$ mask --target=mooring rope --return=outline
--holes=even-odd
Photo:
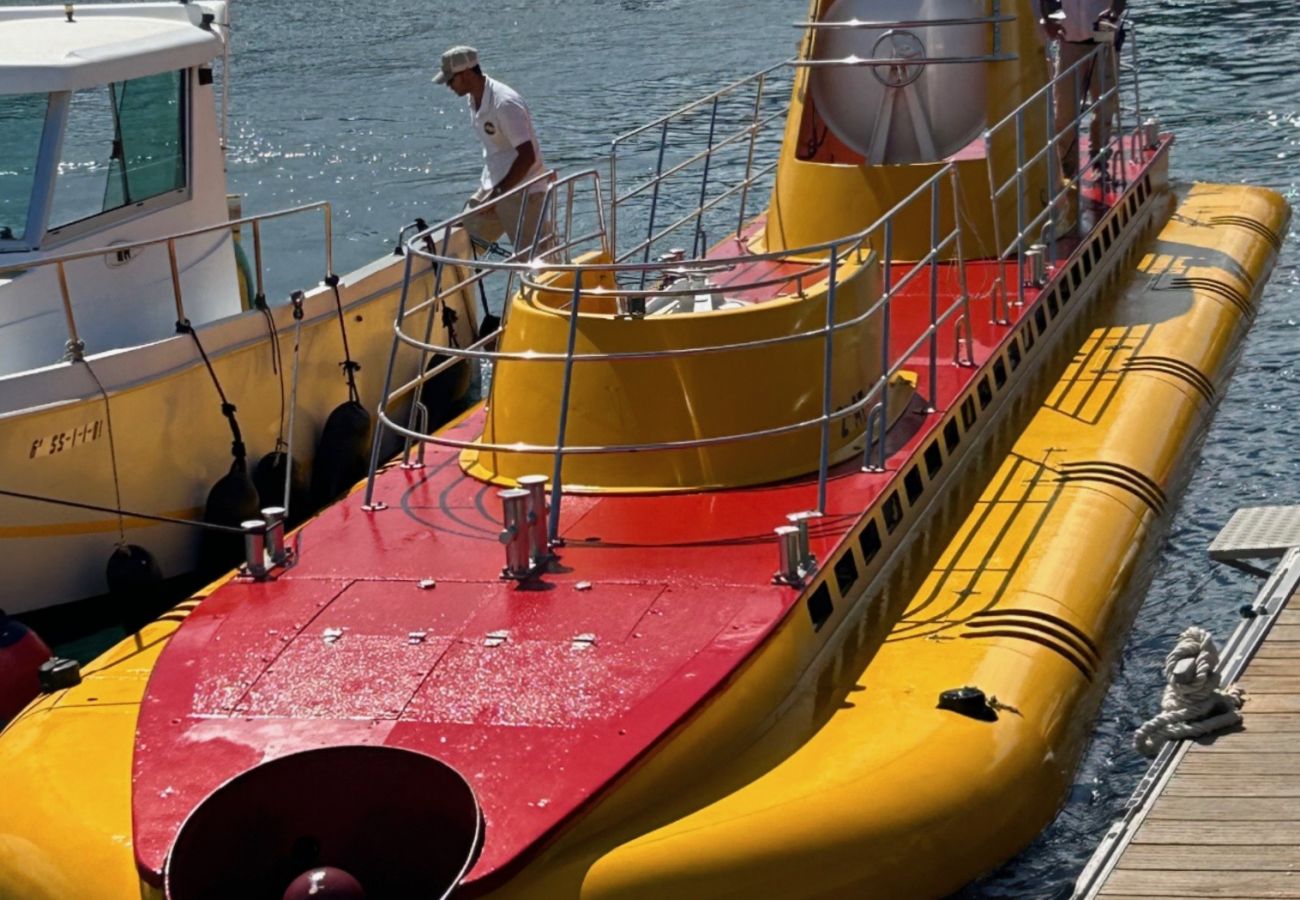
[[[342,337],[342,343],[345,359],[340,365],[343,368],[348,384],[350,402],[359,402],[359,396],[355,381],[355,372],[362,368],[352,358],[350,353],[346,323],[342,307],[341,296],[338,285],[340,280],[338,275],[331,273],[326,276],[325,282],[333,291],[336,303],[337,315]]]
[[[304,307],[305,295],[300,291],[294,291],[291,298],[295,323],[295,332],[293,354],[293,370],[289,412],[288,435],[285,450],[285,475],[282,505],[287,519],[291,511],[290,501],[292,482],[293,449],[300,357],[301,335],[304,316]]]
[[[0,489],[0,495],[20,499],[97,512],[112,513],[127,517],[170,524],[182,525],[231,534],[245,534],[241,528],[193,520],[132,511],[86,503],[4,489]]]
[[[109,444],[112,472],[115,494],[116,510],[120,544],[126,543],[119,472],[118,468],[109,396],[107,391],[89,363],[83,358],[81,361],[96,384],[104,402],[106,429]]]
[[[1239,710],[1244,703],[1244,692],[1235,685],[1220,689],[1220,676],[1216,669],[1220,658],[1211,633],[1193,625],[1184,631],[1166,658],[1163,671],[1167,682],[1161,701],[1162,712],[1140,726],[1134,736],[1135,747],[1146,756],[1153,758],[1168,741],[1197,737],[1235,726],[1243,720]]]

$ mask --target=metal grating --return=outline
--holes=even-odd
[[[1300,545],[1300,506],[1269,506],[1238,509],[1212,542],[1209,549],[1210,558],[1217,561],[1230,561],[1246,559],[1264,559],[1280,557],[1289,549]]]

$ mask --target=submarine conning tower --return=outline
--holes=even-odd
[[[813,246],[864,229],[895,207],[945,163],[953,162],[958,178],[966,255],[986,258],[996,256],[989,186],[989,168],[1008,176],[1016,167],[1016,129],[1001,127],[984,140],[984,132],[1026,101],[1050,80],[1046,55],[1032,0],[812,0],[800,48],[792,99],[764,235],[767,250]],[[902,260],[920,259],[930,247],[926,209],[913,205],[898,212],[891,257]],[[1043,209],[1048,166],[1039,158],[1029,173],[1025,200],[1031,217]],[[1046,134],[1045,105],[1033,103],[1024,114],[1024,133],[1034,136]],[[1017,196],[1011,191],[998,198],[1004,222],[1014,220]],[[952,198],[945,197],[940,223],[944,231],[952,226]]]
[[[933,410],[940,369],[963,364],[938,344],[971,343],[964,259],[1002,257],[996,224],[1036,219],[1048,200],[1047,108],[1030,102],[1048,83],[1047,63],[1031,0],[816,0],[802,23],[799,55],[629,133],[659,135],[652,176],[627,189],[615,178],[619,136],[610,154],[608,215],[596,170],[546,178],[547,227],[534,226],[534,245],[502,262],[475,258],[470,270],[508,272],[500,336],[487,356],[494,364],[483,430],[474,439],[428,438],[409,426],[406,437],[459,448],[461,469],[474,478],[510,489],[546,474],[567,493],[695,492],[767,484],[818,473],[820,497],[830,468],[859,455],[867,466],[883,467],[887,430],[914,406]],[[790,76],[791,101],[772,118],[774,161],[759,170],[753,158],[767,72]],[[910,277],[890,272],[892,260],[931,267],[928,277],[912,280],[913,301],[896,306],[931,310],[906,327],[889,314],[890,299]],[[720,129],[719,98],[746,84],[757,85],[752,116],[730,135]],[[709,195],[710,164],[721,149],[749,144],[748,156],[730,169],[745,176],[726,191]],[[407,247],[445,267],[443,292],[482,286],[478,275],[455,272],[468,260],[421,248],[413,237]],[[773,173],[769,207],[757,216],[745,211],[744,196],[760,171]],[[714,203],[740,190],[740,212],[724,227],[703,224]],[[673,143],[693,132],[670,127],[692,113],[709,146],[702,152]],[[668,197],[669,179],[699,162],[704,179],[685,182],[685,196]],[[446,243],[464,219],[454,217],[416,237]],[[649,197],[648,225],[626,215],[626,201]],[[594,209],[575,211],[574,196],[594,188]],[[646,238],[627,247],[620,241],[634,221]],[[669,250],[682,223],[693,250]],[[655,208],[687,213],[664,228]],[[577,238],[571,223],[583,219],[597,228]],[[413,346],[458,355],[405,336]],[[1014,175],[1015,190],[991,190]]]

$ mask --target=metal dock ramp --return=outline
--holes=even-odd
[[[1074,899],[1128,900],[1162,898],[1300,898],[1300,601],[1289,605],[1300,583],[1300,506],[1239,509],[1209,547],[1212,559],[1267,576],[1222,653],[1223,684],[1238,682],[1247,692],[1244,729],[1203,739],[1165,744],[1128,802],[1124,816],[1112,825],[1076,883]],[[1245,563],[1249,559],[1278,559],[1272,573]]]

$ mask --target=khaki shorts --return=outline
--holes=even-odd
[[[494,243],[504,236],[508,238],[513,249],[517,251],[531,247],[536,251],[548,250],[552,243],[552,234],[548,217],[543,219],[542,214],[545,197],[545,191],[529,191],[493,201],[487,200],[488,190],[480,189],[472,195],[466,205],[466,210],[473,210],[463,221],[463,225],[472,237],[482,242]]]

